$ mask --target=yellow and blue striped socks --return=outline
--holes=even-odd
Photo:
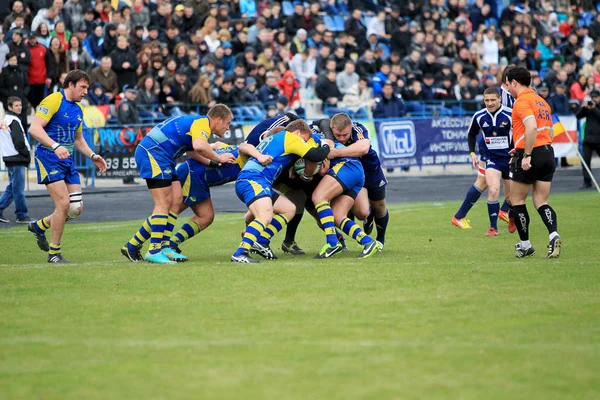
[[[160,214],[156,213],[151,215],[149,219],[150,221],[151,229],[150,246],[148,250],[150,254],[155,254],[159,253],[162,249],[162,243],[164,232],[168,222],[168,214]]]
[[[185,241],[200,233],[201,228],[195,221],[191,220],[187,223],[183,224],[179,231],[174,234],[171,241],[177,245],[181,244]]]
[[[152,230],[150,222],[150,216],[144,222],[140,228],[128,242],[127,245],[129,247],[130,251],[134,251],[143,245],[151,236],[151,230]]]
[[[33,226],[35,231],[39,234],[44,234],[44,232],[50,228],[50,221],[49,217],[44,217],[44,218],[37,220]]]
[[[257,242],[263,245],[268,245],[272,237],[277,233],[283,230],[283,229],[289,222],[287,218],[283,215],[279,214],[275,214],[272,219],[270,224],[267,226],[258,238]]]
[[[61,254],[61,251],[60,244],[56,245],[52,243],[49,244],[49,249],[48,253],[51,255]]]
[[[239,247],[234,254],[235,256],[239,256],[248,251],[252,247],[254,243],[264,230],[266,228],[264,224],[258,220],[254,220],[247,226],[243,237]]]
[[[341,223],[339,227],[343,232],[357,241],[361,245],[365,245],[373,241],[371,237],[365,234],[363,230],[353,221],[348,218],[344,218]]]
[[[332,247],[337,245],[338,243],[337,235],[335,227],[334,219],[334,215],[329,202],[324,201],[315,205],[322,227],[326,235],[327,243]]]
[[[167,224],[164,231],[163,235],[162,244],[163,247],[167,247],[170,246],[171,237],[177,220],[178,214],[170,209],[168,216]]]

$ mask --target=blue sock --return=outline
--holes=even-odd
[[[500,210],[504,212],[508,212],[510,210],[510,206],[507,201],[506,199],[505,199],[500,209]]]
[[[490,227],[493,228],[497,229],[498,214],[500,209],[500,206],[498,201],[496,201],[492,202],[488,201],[488,211],[490,222]]]
[[[467,214],[480,197],[482,193],[481,189],[480,189],[473,184],[469,189],[461,206],[455,215],[455,218],[460,219],[465,218]]]
[[[333,212],[328,201],[324,201],[315,205],[321,224],[326,235],[327,243],[332,247],[338,245],[337,232],[335,228],[334,217]]]

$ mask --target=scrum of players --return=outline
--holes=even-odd
[[[385,199],[386,180],[377,155],[370,145],[368,130],[362,125],[351,121],[349,115],[341,114],[309,124],[291,113],[270,118],[258,124],[249,134],[246,141],[238,146],[208,142],[211,135],[222,137],[229,128],[233,115],[227,106],[219,104],[210,109],[206,117],[184,116],[170,118],[154,127],[139,144],[135,155],[141,177],[145,179],[155,204],[153,213],[122,248],[121,253],[132,262],[146,261],[159,264],[172,264],[188,260],[181,248],[182,244],[208,228],[214,220],[214,210],[210,196],[210,188],[235,181],[235,192],[248,209],[245,219],[246,225],[240,244],[230,258],[233,263],[258,263],[255,254],[269,261],[277,258],[271,247],[271,239],[286,228],[282,251],[296,255],[306,254],[295,241],[296,230],[305,210],[311,214],[324,233],[326,243],[314,258],[323,259],[348,250],[343,234],[355,240],[361,248],[358,258],[367,258],[383,250],[388,217]],[[173,233],[178,215],[189,207],[195,215]],[[150,242],[148,252],[142,257],[141,248],[146,241]],[[176,160],[185,153],[189,156],[186,161],[176,166]],[[364,230],[355,222],[355,218],[364,221]],[[375,226],[377,230],[376,239],[369,237]]]

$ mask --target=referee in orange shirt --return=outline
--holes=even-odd
[[[509,86],[510,93],[516,100],[512,110],[514,154],[510,166],[511,190],[511,199],[513,214],[521,241],[515,245],[516,257],[520,258],[533,255],[535,251],[529,240],[529,226],[530,218],[525,204],[528,193],[533,189],[532,193],[533,203],[549,232],[549,241],[547,258],[558,258],[561,250],[562,241],[557,231],[557,215],[548,202],[552,179],[555,171],[554,151],[551,145],[553,140],[553,126],[551,110],[547,102],[530,88],[531,76],[527,69],[517,67],[508,72],[505,83]]]

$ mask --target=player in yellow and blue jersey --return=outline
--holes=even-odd
[[[84,71],[75,70],[66,75],[63,89],[46,97],[41,103],[35,115],[30,128],[30,135],[40,143],[35,152],[35,162],[39,184],[45,185],[55,205],[55,210],[51,215],[30,223],[27,229],[36,236],[38,246],[44,251],[48,251],[48,262],[55,263],[68,262],[62,254],[60,246],[65,222],[70,219],[76,218],[81,214],[83,206],[80,179],[72,155],[74,148],[86,157],[90,157],[102,173],[106,171],[106,161],[92,151],[82,135],[83,111],[79,101],[86,96],[90,83],[90,78]],[[44,232],[51,227],[51,240],[49,245]]]
[[[192,116],[180,116],[170,118],[158,124],[139,142],[135,156],[140,176],[145,179],[155,204],[153,212],[138,231],[120,251],[133,262],[142,261],[140,250],[143,240],[148,240],[148,228],[151,228],[149,249],[144,259],[150,262],[162,264],[171,264],[177,261],[186,261],[186,257],[177,253],[168,247],[177,216],[177,210],[183,192],[175,171],[176,159],[188,151],[195,151],[212,161],[216,165],[234,162],[235,156],[230,153],[218,154],[210,147],[208,140],[212,134],[222,137],[228,129],[233,116],[227,105],[217,104],[209,110],[206,117]]]
[[[363,188],[365,181],[365,175],[362,163],[355,157],[342,157],[331,159],[329,167],[325,164],[321,168],[321,173],[326,172],[312,194],[312,202],[314,203],[319,221],[326,235],[327,242],[315,258],[328,258],[342,251],[344,246],[339,242],[336,230],[336,226],[364,247],[358,258],[366,258],[376,253],[379,248],[379,243],[366,234],[354,221],[347,217],[359,193]],[[334,149],[343,149],[345,146],[336,141]]]
[[[273,135],[260,142],[256,149],[262,154],[272,156],[273,160],[269,165],[264,166],[254,158],[250,158],[242,170],[236,182],[236,194],[247,206],[255,219],[248,224],[239,247],[231,258],[231,262],[246,263],[254,263],[259,261],[249,257],[249,249],[254,248],[264,256],[269,253],[273,259],[271,249],[265,249],[256,241],[261,235],[269,241],[273,235],[283,229],[289,220],[295,213],[295,205],[281,195],[274,206],[272,200],[273,192],[272,185],[283,170],[299,157],[316,162],[323,161],[329,153],[329,146],[319,146],[315,143],[308,144],[312,133],[310,128],[303,120],[296,120],[288,125],[285,131]]]

